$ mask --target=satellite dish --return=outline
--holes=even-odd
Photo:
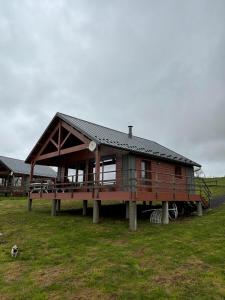
[[[95,150],[97,145],[96,146],[96,142],[92,141],[89,143],[88,149],[92,152]]]

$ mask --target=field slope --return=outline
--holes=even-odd
[[[81,211],[73,208],[81,208],[81,203],[67,202],[62,204],[63,211],[60,216],[50,217],[50,202],[35,201],[32,213],[26,213],[26,199],[12,199],[1,198],[0,203],[0,259],[0,299],[129,299],[225,299],[225,205],[201,217],[190,217],[171,223],[167,226],[155,225],[150,225],[147,219],[139,221],[138,231],[134,233],[129,232],[127,222],[122,218],[105,217],[101,219],[101,224],[92,225],[91,210],[88,217],[81,217]],[[21,250],[18,258],[12,259],[10,255],[11,248],[16,243]]]
[[[211,192],[213,197],[217,197],[223,195],[225,195],[225,177],[215,177],[211,178],[205,178],[205,181],[209,188]]]

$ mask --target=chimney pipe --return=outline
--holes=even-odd
[[[129,128],[128,137],[131,138],[132,138],[132,134],[133,136],[132,131],[133,126],[129,125],[128,128]]]

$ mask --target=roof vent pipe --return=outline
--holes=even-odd
[[[129,138],[132,138],[132,134],[133,136],[132,131],[133,126],[129,125],[131,126],[128,126],[129,130],[128,135]]]

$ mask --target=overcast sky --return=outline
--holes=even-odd
[[[134,124],[134,134],[154,140],[200,163],[208,176],[225,175],[225,0],[188,0],[166,0],[162,1],[140,0],[94,0],[87,1],[63,0],[0,0],[0,118],[1,122],[0,133],[0,155],[3,155],[25,159],[41,134],[57,111],[65,113],[123,131],[127,132],[127,125]]]

